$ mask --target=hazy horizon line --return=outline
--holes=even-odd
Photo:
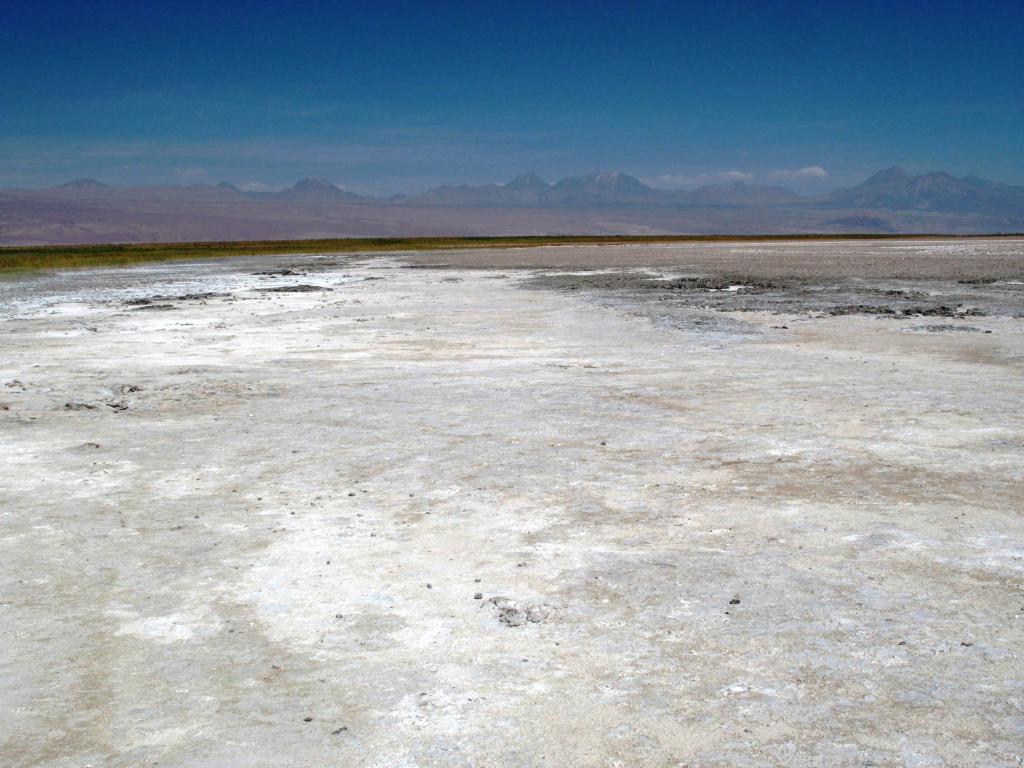
[[[491,186],[504,187],[523,177],[534,176],[549,186],[571,179],[592,178],[602,175],[621,175],[635,180],[654,190],[662,192],[690,192],[709,187],[744,185],[750,187],[765,187],[785,189],[801,197],[813,198],[849,187],[849,182],[839,184],[825,191],[806,193],[788,186],[783,174],[790,174],[787,178],[798,178],[800,174],[819,180],[832,177],[822,166],[806,166],[800,169],[772,171],[776,178],[765,179],[753,172],[736,171],[696,174],[685,176],[681,174],[664,174],[654,177],[617,170],[598,170],[564,175],[550,182],[543,174],[532,171],[523,171],[504,181],[493,181],[476,183],[464,181],[446,181],[411,192],[375,193],[334,181],[324,175],[307,175],[280,186],[259,182],[209,178],[205,176],[192,180],[125,183],[103,181],[102,174],[77,176],[60,182],[39,186],[0,186],[0,191],[23,191],[40,192],[66,188],[77,183],[90,182],[111,189],[135,189],[162,188],[185,189],[195,187],[214,188],[228,186],[248,195],[274,194],[286,191],[305,181],[323,181],[342,191],[368,198],[385,201],[397,197],[411,197],[446,187],[478,188]],[[946,174],[958,179],[971,178],[983,178],[973,173],[958,175],[941,169],[913,172],[900,165],[889,165],[866,173],[856,185],[883,171],[898,168],[911,176]],[[987,178],[983,180],[1014,187],[1022,185]],[[680,181],[677,185],[671,186],[661,183],[670,178]]]

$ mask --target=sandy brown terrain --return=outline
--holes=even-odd
[[[763,234],[881,232],[976,234],[1022,231],[1022,216],[1006,217],[907,210],[881,212],[882,225],[844,225],[845,220],[857,221],[865,212],[861,209],[771,206],[761,207],[711,206],[662,207],[520,208],[470,206],[424,206],[368,202],[254,200],[209,188],[186,187],[91,190],[0,190],[0,245],[127,243],[356,237],[550,235]]]
[[[932,243],[677,246],[429,254],[385,259],[295,256],[77,272],[0,281],[0,559],[4,563],[0,607],[0,765],[57,768],[92,766],[1020,766],[1024,747],[1024,410],[1024,246],[1020,241]]]

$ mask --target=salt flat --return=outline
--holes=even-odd
[[[26,277],[0,283],[0,556],[1,561],[0,764],[12,766],[1019,766],[1024,747],[1024,410],[1024,249],[1019,241],[972,241],[943,248],[920,242],[911,256],[937,266],[908,273],[897,252],[869,243],[871,274],[857,274],[858,252],[830,253],[831,243],[754,249],[748,260],[732,246],[590,249],[592,256],[566,259],[567,250],[432,254],[392,260],[294,256]],[[742,279],[734,291],[686,279],[718,273]],[[646,279],[684,280],[663,292]]]

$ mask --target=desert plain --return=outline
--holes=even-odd
[[[1024,240],[1004,239],[595,246],[370,255],[294,255],[15,275],[0,279],[0,627],[0,765],[57,768],[161,766],[688,766],[1021,766],[1024,757]]]

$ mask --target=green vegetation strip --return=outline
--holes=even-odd
[[[0,272],[132,265],[137,263],[255,255],[323,253],[375,253],[474,248],[509,248],[557,245],[721,242],[888,239],[951,236],[913,235],[817,235],[723,236],[542,236],[431,238],[382,238],[164,243],[135,244],[21,246],[0,248]]]

